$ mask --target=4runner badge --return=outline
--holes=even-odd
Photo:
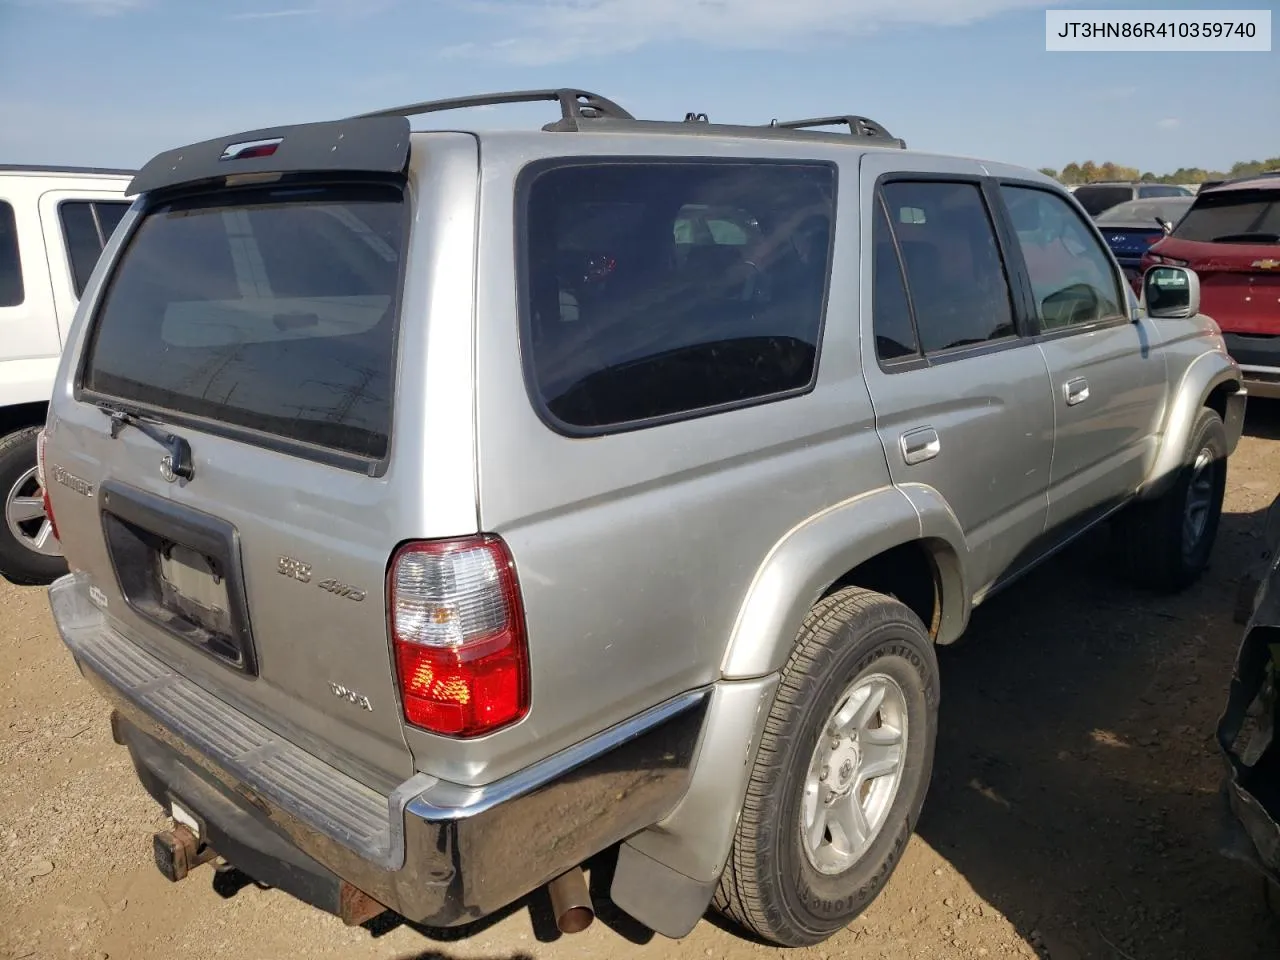
[[[352,690],[336,682],[330,681],[329,686],[333,694],[338,697],[344,699],[366,711],[372,711],[372,706],[371,702],[367,697]]]

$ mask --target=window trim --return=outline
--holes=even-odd
[[[70,238],[68,234],[66,221],[63,212],[64,207],[71,204],[85,204],[89,206],[91,219],[100,244],[98,256],[100,260],[111,235],[104,232],[98,208],[99,204],[116,204],[124,207],[126,214],[132,202],[126,199],[114,200],[98,197],[65,197],[56,202],[55,211],[62,240],[69,283],[77,301],[83,297],[84,288],[78,285],[75,268],[72,258]]]
[[[1000,200],[1000,212],[1013,243],[1019,277],[1028,309],[1029,341],[1036,343],[1052,342],[1067,337],[1125,326],[1137,322],[1137,317],[1130,312],[1122,270],[1094,221],[1070,193],[1039,181],[1009,176],[991,177],[993,191]],[[1036,190],[1059,198],[1071,207],[1098,244],[1109,263],[1121,313],[1082,324],[1071,325],[1054,330],[1043,329],[1032,286],[1030,272],[1017,237],[1010,212],[1001,191],[1006,186],[1015,188]]]
[[[395,449],[401,357],[402,316],[414,207],[414,190],[404,175],[384,177],[370,174],[348,177],[330,175],[287,177],[273,183],[230,188],[203,185],[190,189],[166,192],[148,199],[123,236],[115,258],[90,310],[72,378],[72,397],[78,403],[122,406],[166,425],[181,427],[319,464],[379,478],[387,474]],[[391,341],[391,373],[388,384],[391,400],[388,413],[386,453],[377,459],[250,428],[108,394],[85,387],[84,380],[97,332],[100,312],[117,278],[119,262],[128,254],[143,222],[159,207],[181,200],[230,204],[242,197],[249,198],[296,186],[339,188],[370,186],[390,187],[401,191],[402,244],[392,308],[394,319]]]
[[[706,156],[622,154],[593,154],[546,157],[530,161],[519,168],[514,179],[514,235],[517,347],[526,395],[535,414],[550,431],[569,439],[587,439],[626,434],[803,397],[815,391],[820,373],[835,262],[836,238],[840,216],[840,168],[836,161],[797,157]],[[638,166],[693,166],[772,166],[823,169],[830,174],[831,193],[830,204],[832,229],[824,275],[824,287],[820,301],[813,367],[808,382],[800,387],[768,393],[736,401],[597,427],[580,426],[561,420],[550,409],[542,395],[534,369],[531,330],[529,251],[529,199],[532,188],[543,174],[566,168]]]
[[[992,188],[994,178],[978,174],[913,170],[884,172],[877,176],[872,186],[873,198],[884,206],[900,268],[903,274],[917,343],[916,356],[885,364],[875,352],[878,365],[882,372],[892,375],[985,356],[1023,347],[1034,342],[1030,325],[1034,316],[1028,313],[1029,303],[1018,276],[1022,262],[1010,260],[1010,243],[1017,240],[1008,233],[1002,204]],[[914,300],[898,244],[898,238],[884,198],[883,186],[895,182],[952,183],[970,184],[978,188],[996,243],[1007,285],[1014,333],[996,340],[930,352],[924,350],[916,320]],[[874,337],[874,303],[873,299],[871,322]],[[874,298],[874,272],[870,279]]]
[[[868,245],[871,273],[869,286],[871,293],[870,325],[873,351],[880,370],[888,374],[929,367],[928,358],[922,350],[915,310],[896,232],[892,229],[892,224],[884,197],[877,184],[874,189],[871,234],[872,242]],[[908,309],[908,317],[915,343],[914,353],[895,358],[885,359],[880,356],[876,341],[875,308],[876,284],[874,231],[877,210],[882,214],[889,228],[889,236]]]
[[[13,202],[4,198],[0,198],[0,205],[8,209],[13,227],[13,249],[17,268],[18,290],[20,297],[16,302],[7,304],[0,304],[0,311],[20,308],[27,304],[28,300],[21,246],[21,235],[18,220],[18,210]]]

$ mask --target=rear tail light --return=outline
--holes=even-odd
[[[524,718],[529,706],[529,659],[524,613],[513,560],[502,539],[488,535],[452,540],[408,543],[394,555],[389,576],[389,621],[405,721],[433,733],[457,737],[472,737],[492,732]]]
[[[41,489],[43,510],[50,524],[52,536],[56,539],[60,539],[52,507],[46,478],[45,455],[47,443],[47,434],[45,428],[38,431],[36,447],[37,457],[37,481]]]

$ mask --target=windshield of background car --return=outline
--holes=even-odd
[[[1127,224],[1142,223],[1157,227],[1156,217],[1175,223],[1183,216],[1192,203],[1191,197],[1171,198],[1138,200],[1128,201],[1106,210],[1095,218],[1095,222],[1101,225],[1110,224]]]
[[[1238,188],[1199,194],[1194,204],[1174,230],[1172,236],[1189,241],[1229,243],[1280,243],[1280,189],[1242,189]]]
[[[1128,186],[1080,186],[1074,192],[1074,196],[1090,216],[1094,216],[1118,204],[1133,198],[1134,194],[1133,188]]]
[[[391,406],[395,323],[406,210],[402,189],[380,185],[350,185],[249,191],[177,200],[150,210],[129,240],[97,312],[84,367],[83,388],[102,396],[275,435],[374,460],[386,456]]]

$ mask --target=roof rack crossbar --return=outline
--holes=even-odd
[[[391,116],[413,116],[474,107],[533,102],[559,102],[561,119],[565,121],[602,118],[622,120],[635,120],[634,116],[613,101],[588,91],[569,88],[510,91],[427,101],[356,115],[356,118]]]
[[[896,139],[880,124],[864,116],[852,115],[835,116],[791,121],[771,120],[770,126],[791,129],[808,129],[833,126],[847,126],[850,134],[887,139]]]

